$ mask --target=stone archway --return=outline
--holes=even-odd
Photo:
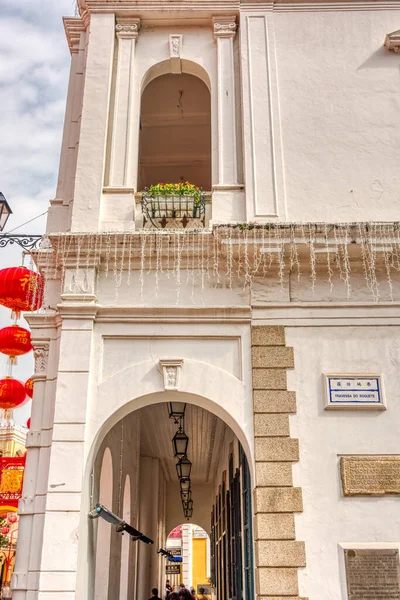
[[[133,597],[142,598],[150,588],[163,586],[166,560],[155,552],[165,546],[168,532],[185,518],[181,505],[180,488],[175,466],[177,460],[174,456],[171,441],[177,426],[168,416],[167,404],[168,392],[148,397],[159,402],[136,402],[137,409],[126,414],[111,426],[109,419],[107,430],[97,441],[91,477],[94,492],[89,501],[95,506],[99,495],[100,460],[106,447],[110,449],[115,467],[111,477],[113,484],[112,502],[108,508],[117,514],[125,507],[125,494],[121,483],[129,476],[133,482],[129,511],[132,525],[154,541],[154,546],[136,543],[137,560],[129,567],[134,574]],[[195,523],[211,535],[211,556],[213,577],[218,600],[225,600],[230,580],[243,567],[243,576],[241,581],[245,581],[245,568],[253,565],[252,551],[251,488],[247,489],[250,514],[248,522],[241,524],[240,500],[245,492],[245,480],[249,472],[248,463],[242,445],[232,429],[219,417],[196,404],[190,395],[181,393],[177,396],[192,400],[186,406],[184,427],[189,437],[188,456],[192,462],[191,488],[195,504],[194,514],[187,523]],[[108,595],[104,598],[124,598],[125,588],[121,588],[124,547],[120,537],[112,532],[111,540]],[[233,551],[238,557],[250,553],[246,561],[230,564],[228,557]],[[88,598],[97,598],[93,593],[93,569],[90,579]],[[246,530],[250,532],[249,543],[247,547],[239,540],[245,538]],[[88,525],[89,531],[98,524],[90,521]],[[234,521],[237,529],[229,529]],[[100,553],[97,546],[96,557]]]

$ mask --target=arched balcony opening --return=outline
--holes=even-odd
[[[139,146],[139,166],[138,189],[142,192],[158,184],[182,184],[172,194],[167,191],[168,196],[174,195],[175,199],[167,198],[168,202],[164,206],[161,192],[146,217],[156,226],[166,227],[166,221],[158,222],[163,219],[173,220],[173,227],[182,219],[184,228],[193,217],[205,221],[204,194],[200,197],[200,192],[211,192],[211,100],[209,88],[199,77],[188,73],[176,74],[167,73],[154,78],[144,88],[141,101]],[[186,195],[187,188],[182,188],[187,181],[194,185],[193,190]]]

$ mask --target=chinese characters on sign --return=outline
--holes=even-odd
[[[384,410],[386,407],[384,402],[381,377],[380,375],[364,374],[366,375],[355,375],[343,374],[341,375],[334,374],[330,375],[325,375],[327,396],[325,409],[362,408]]]

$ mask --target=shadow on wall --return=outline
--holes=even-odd
[[[394,68],[400,71],[400,62],[399,55],[395,53],[388,50],[383,46],[377,50],[365,61],[357,68],[357,72],[358,71],[369,68]]]

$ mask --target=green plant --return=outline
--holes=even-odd
[[[153,197],[159,195],[165,196],[172,195],[185,196],[189,195],[194,197],[195,202],[196,206],[200,201],[202,190],[202,188],[191,183],[187,181],[186,182],[174,183],[159,183],[151,186],[146,190],[147,196]]]

